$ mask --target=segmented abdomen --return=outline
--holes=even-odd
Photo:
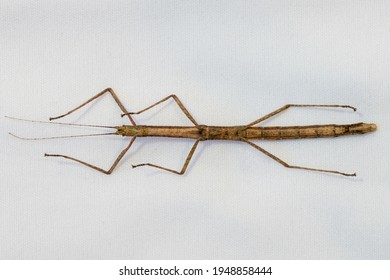
[[[333,124],[323,125],[301,126],[294,126],[272,127],[253,127],[247,128],[245,138],[248,139],[271,140],[293,139],[310,138],[331,137],[335,137],[343,135],[356,134],[361,134],[369,132],[376,130],[376,124],[356,123],[357,124],[337,125]]]

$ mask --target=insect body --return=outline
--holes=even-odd
[[[132,137],[126,148],[119,154],[110,169],[106,170],[75,158],[59,154],[44,154],[48,157],[61,157],[78,162],[89,167],[106,174],[111,174],[119,162],[130,148],[137,137],[166,137],[185,138],[196,139],[180,171],[175,170],[149,163],[133,165],[133,168],[143,166],[148,166],[165,170],[179,175],[184,174],[199,142],[207,140],[228,140],[241,141],[247,143],[256,149],[288,168],[302,169],[316,171],[339,174],[346,176],[356,176],[356,173],[345,173],[333,170],[328,170],[298,166],[289,164],[250,141],[253,140],[274,140],[331,137],[336,137],[344,135],[361,134],[371,132],[376,130],[376,125],[372,123],[339,124],[334,124],[302,126],[255,127],[255,125],[291,107],[316,107],[339,108],[348,108],[356,111],[356,108],[348,105],[308,105],[288,104],[244,126],[208,126],[198,124],[181,102],[177,96],[171,95],[140,111],[136,112],[128,112],[112,89],[108,88],[98,94],[67,113],[59,116],[50,118],[50,121],[64,117],[70,114],[106,93],[110,93],[122,111],[122,117],[127,117],[132,125],[112,126],[101,126],[59,123],[58,124],[85,126],[91,126],[103,128],[115,129],[115,132],[86,135],[80,136],[109,135],[118,135]],[[173,98],[183,112],[194,125],[192,126],[155,126],[137,125],[131,115],[140,114],[169,99]],[[36,138],[21,138],[24,139],[38,139]]]
[[[272,140],[295,139],[309,138],[336,137],[343,135],[362,134],[376,130],[376,124],[356,123],[355,124],[339,125],[334,124],[322,125],[300,126],[264,127],[227,126],[208,126],[204,125],[192,126],[133,126],[125,125],[116,127],[117,131],[115,134],[125,136],[150,137],[164,137],[185,138],[200,139],[200,141],[211,140]]]

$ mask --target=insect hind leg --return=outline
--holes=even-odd
[[[345,173],[338,171],[321,169],[313,168],[298,166],[290,165],[284,161],[257,145],[251,142],[244,138],[241,138],[240,140],[247,143],[256,149],[274,160],[279,163],[288,168],[301,169],[321,172],[332,173],[341,175],[346,176],[356,176],[356,173]]]
[[[276,110],[256,120],[245,126],[246,127],[250,127],[255,125],[263,121],[280,113],[292,107],[302,107],[327,108],[348,108],[353,110],[354,111],[358,110],[356,108],[349,105],[325,105],[319,104],[321,105],[315,104],[287,104]]]

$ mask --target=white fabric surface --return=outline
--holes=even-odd
[[[22,136],[48,136],[101,131],[19,122],[1,118],[0,259],[316,259],[388,259],[390,255],[390,116],[388,107],[390,99],[390,1],[62,1],[4,1],[0,2],[0,114],[42,120],[68,111],[107,87],[113,87],[129,111],[139,110],[175,92],[198,122],[210,125],[243,125],[287,103],[349,104],[358,108],[358,113],[345,110],[291,109],[263,125],[299,125],[333,123],[376,122],[379,130],[372,134],[339,138],[257,143],[289,163],[358,173],[356,178],[287,169],[244,143],[210,141],[200,143],[186,174],[178,176],[150,168],[131,169],[131,165],[148,161],[179,170],[192,144],[190,140],[164,139],[137,139],[131,150],[112,175],[107,176],[65,159],[42,157],[45,152],[67,154],[107,168],[129,140],[117,137],[30,141],[21,141],[6,134],[10,131]],[[119,125],[125,122],[112,99],[108,97],[62,121]],[[140,124],[185,125],[191,124],[173,102],[134,118]]]

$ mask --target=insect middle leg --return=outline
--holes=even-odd
[[[179,107],[187,117],[193,124],[197,126],[198,124],[185,107],[180,100],[176,95],[172,94],[153,104],[149,106],[144,109],[137,112],[131,112],[122,114],[122,117],[126,115],[136,114],[140,114],[162,103],[170,98],[173,98]]]
[[[279,163],[288,168],[302,169],[307,170],[323,172],[329,173],[333,173],[342,175],[347,176],[356,176],[356,173],[345,173],[337,171],[332,170],[328,170],[313,168],[311,168],[299,166],[290,165],[274,155],[270,153],[264,149],[253,143],[244,138],[241,138],[240,140],[247,143],[259,151],[263,153]]]
[[[309,105],[303,104],[305,105],[299,104],[287,104],[276,110],[252,122],[245,126],[246,127],[250,127],[259,123],[286,110],[291,107],[316,107],[335,108],[349,108],[355,111],[357,110],[356,108],[348,105]]]
[[[61,118],[66,116],[81,108],[89,103],[94,100],[100,97],[106,93],[109,92],[114,99],[117,104],[120,108],[124,115],[127,115],[131,123],[135,126],[136,126],[136,123],[128,113],[128,112],[115,93],[111,88],[108,88],[99,93],[80,105],[66,113],[62,115],[55,117],[50,117],[49,120],[53,120]]]
[[[130,148],[135,140],[136,138],[137,137],[133,137],[125,149],[123,149],[114,162],[111,167],[107,170],[105,170],[101,168],[91,164],[85,162],[75,158],[69,156],[58,154],[49,154],[45,153],[44,156],[49,157],[61,157],[78,162],[84,165],[103,173],[108,175],[111,174],[116,167],[120,161]]]
[[[180,175],[184,174],[194,153],[196,148],[198,144],[201,139],[199,138],[198,138],[193,145],[189,153],[181,170],[182,171],[178,171],[160,166],[154,164],[148,163],[139,164],[135,165],[132,165],[133,168],[144,166],[148,166],[158,168],[164,170]]]

